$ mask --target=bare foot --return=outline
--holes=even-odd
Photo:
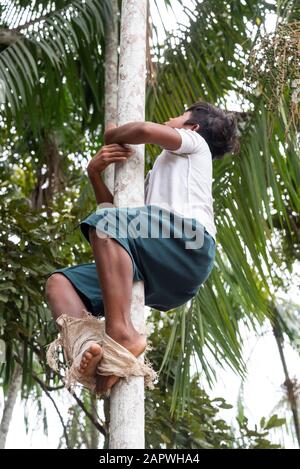
[[[143,353],[147,346],[147,340],[146,335],[141,334],[137,332],[135,332],[125,338],[118,337],[113,335],[112,333],[108,335],[121,345],[131,352],[136,358]],[[96,393],[101,395],[109,390],[119,381],[120,377],[112,375],[113,376],[106,376],[96,375]]]
[[[79,368],[79,372],[84,376],[89,377],[95,376],[97,366],[101,359],[103,354],[102,349],[99,345],[95,343],[90,346],[83,354],[81,360]]]

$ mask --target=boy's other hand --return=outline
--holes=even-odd
[[[104,171],[109,164],[116,163],[124,163],[128,158],[134,154],[134,150],[128,145],[110,144],[102,146],[100,150],[96,154],[90,161],[87,167],[87,171],[90,178]]]

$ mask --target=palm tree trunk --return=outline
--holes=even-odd
[[[118,15],[119,11],[118,0],[111,0],[111,6],[113,15],[111,23],[107,25],[105,37],[105,127],[110,122],[117,123],[117,104],[118,82],[118,44],[119,46]],[[104,182],[112,194],[114,193],[115,164],[110,164],[104,172]],[[109,413],[109,398],[104,398],[103,407],[105,418],[105,424],[107,430],[109,427],[110,416]],[[107,432],[104,443],[104,448],[108,449],[109,441],[109,432]]]
[[[147,0],[123,0],[122,6],[119,73],[118,78],[118,126],[123,125],[129,121],[145,121],[145,89],[146,67],[146,36]],[[110,401],[110,415],[109,448],[114,449],[127,449],[144,448],[145,441],[144,432],[144,377],[132,377],[127,385],[122,379],[112,389]],[[139,206],[144,204],[144,145],[135,146],[136,154],[125,163],[115,168],[115,179],[114,202],[116,206],[125,207]],[[132,322],[138,331],[144,332],[145,328],[144,287],[142,281],[133,283],[131,311]]]
[[[7,397],[5,401],[3,413],[1,422],[0,427],[0,449],[5,449],[6,440],[8,433],[11,420],[18,393],[21,387],[22,375],[22,371],[21,366],[17,365],[13,374]]]
[[[106,28],[105,55],[105,127],[110,122],[117,123],[117,109],[118,73],[118,47],[119,43],[118,24],[118,14],[119,10],[118,5],[118,0],[111,0],[111,5],[113,14],[112,21]],[[104,181],[112,194],[114,191],[114,169],[115,165],[111,164],[106,169],[104,173]]]

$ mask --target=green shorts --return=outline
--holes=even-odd
[[[208,233],[203,225],[196,218],[185,218],[172,211],[151,204],[137,207],[111,207],[98,209],[80,223],[81,232],[89,243],[89,226],[95,227],[100,233],[113,238],[127,251],[132,261],[133,271],[133,281],[144,280],[145,304],[158,310],[166,311],[182,305],[195,296],[199,288],[209,276],[214,264],[216,247],[214,238]],[[103,296],[97,273],[95,262],[58,269],[48,275],[55,273],[60,273],[67,277],[72,284],[87,308],[94,316],[104,316]]]

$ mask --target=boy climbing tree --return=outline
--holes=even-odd
[[[213,160],[222,158],[225,154],[239,152],[237,125],[234,114],[226,112],[208,103],[200,101],[195,103],[180,115],[162,124],[147,122],[132,122],[119,127],[109,124],[104,135],[104,145],[88,164],[88,175],[93,187],[98,204],[106,204],[81,222],[80,226],[82,233],[91,246],[95,262],[67,267],[53,271],[47,280],[46,293],[53,317],[60,328],[60,337],[48,349],[48,364],[56,368],[54,353],[58,344],[62,345],[69,364],[66,386],[79,382],[100,395],[109,395],[111,389],[118,380],[132,375],[144,376],[146,385],[152,387],[156,375],[149,362],[144,364],[135,358],[147,350],[146,336],[135,330],[130,315],[133,281],[144,280],[145,304],[162,311],[167,311],[183,304],[195,296],[199,288],[208,278],[213,268],[216,248],[216,227],[214,221],[212,190]],[[146,144],[159,145],[162,149],[145,181],[145,196],[144,205],[139,207],[113,207],[113,196],[102,180],[101,174],[110,163],[124,163],[134,153],[129,145]],[[142,236],[135,236],[128,228],[138,215]],[[162,227],[158,236],[152,237],[153,227]],[[191,232],[200,243],[189,244]],[[170,234],[163,237],[165,230]]]

